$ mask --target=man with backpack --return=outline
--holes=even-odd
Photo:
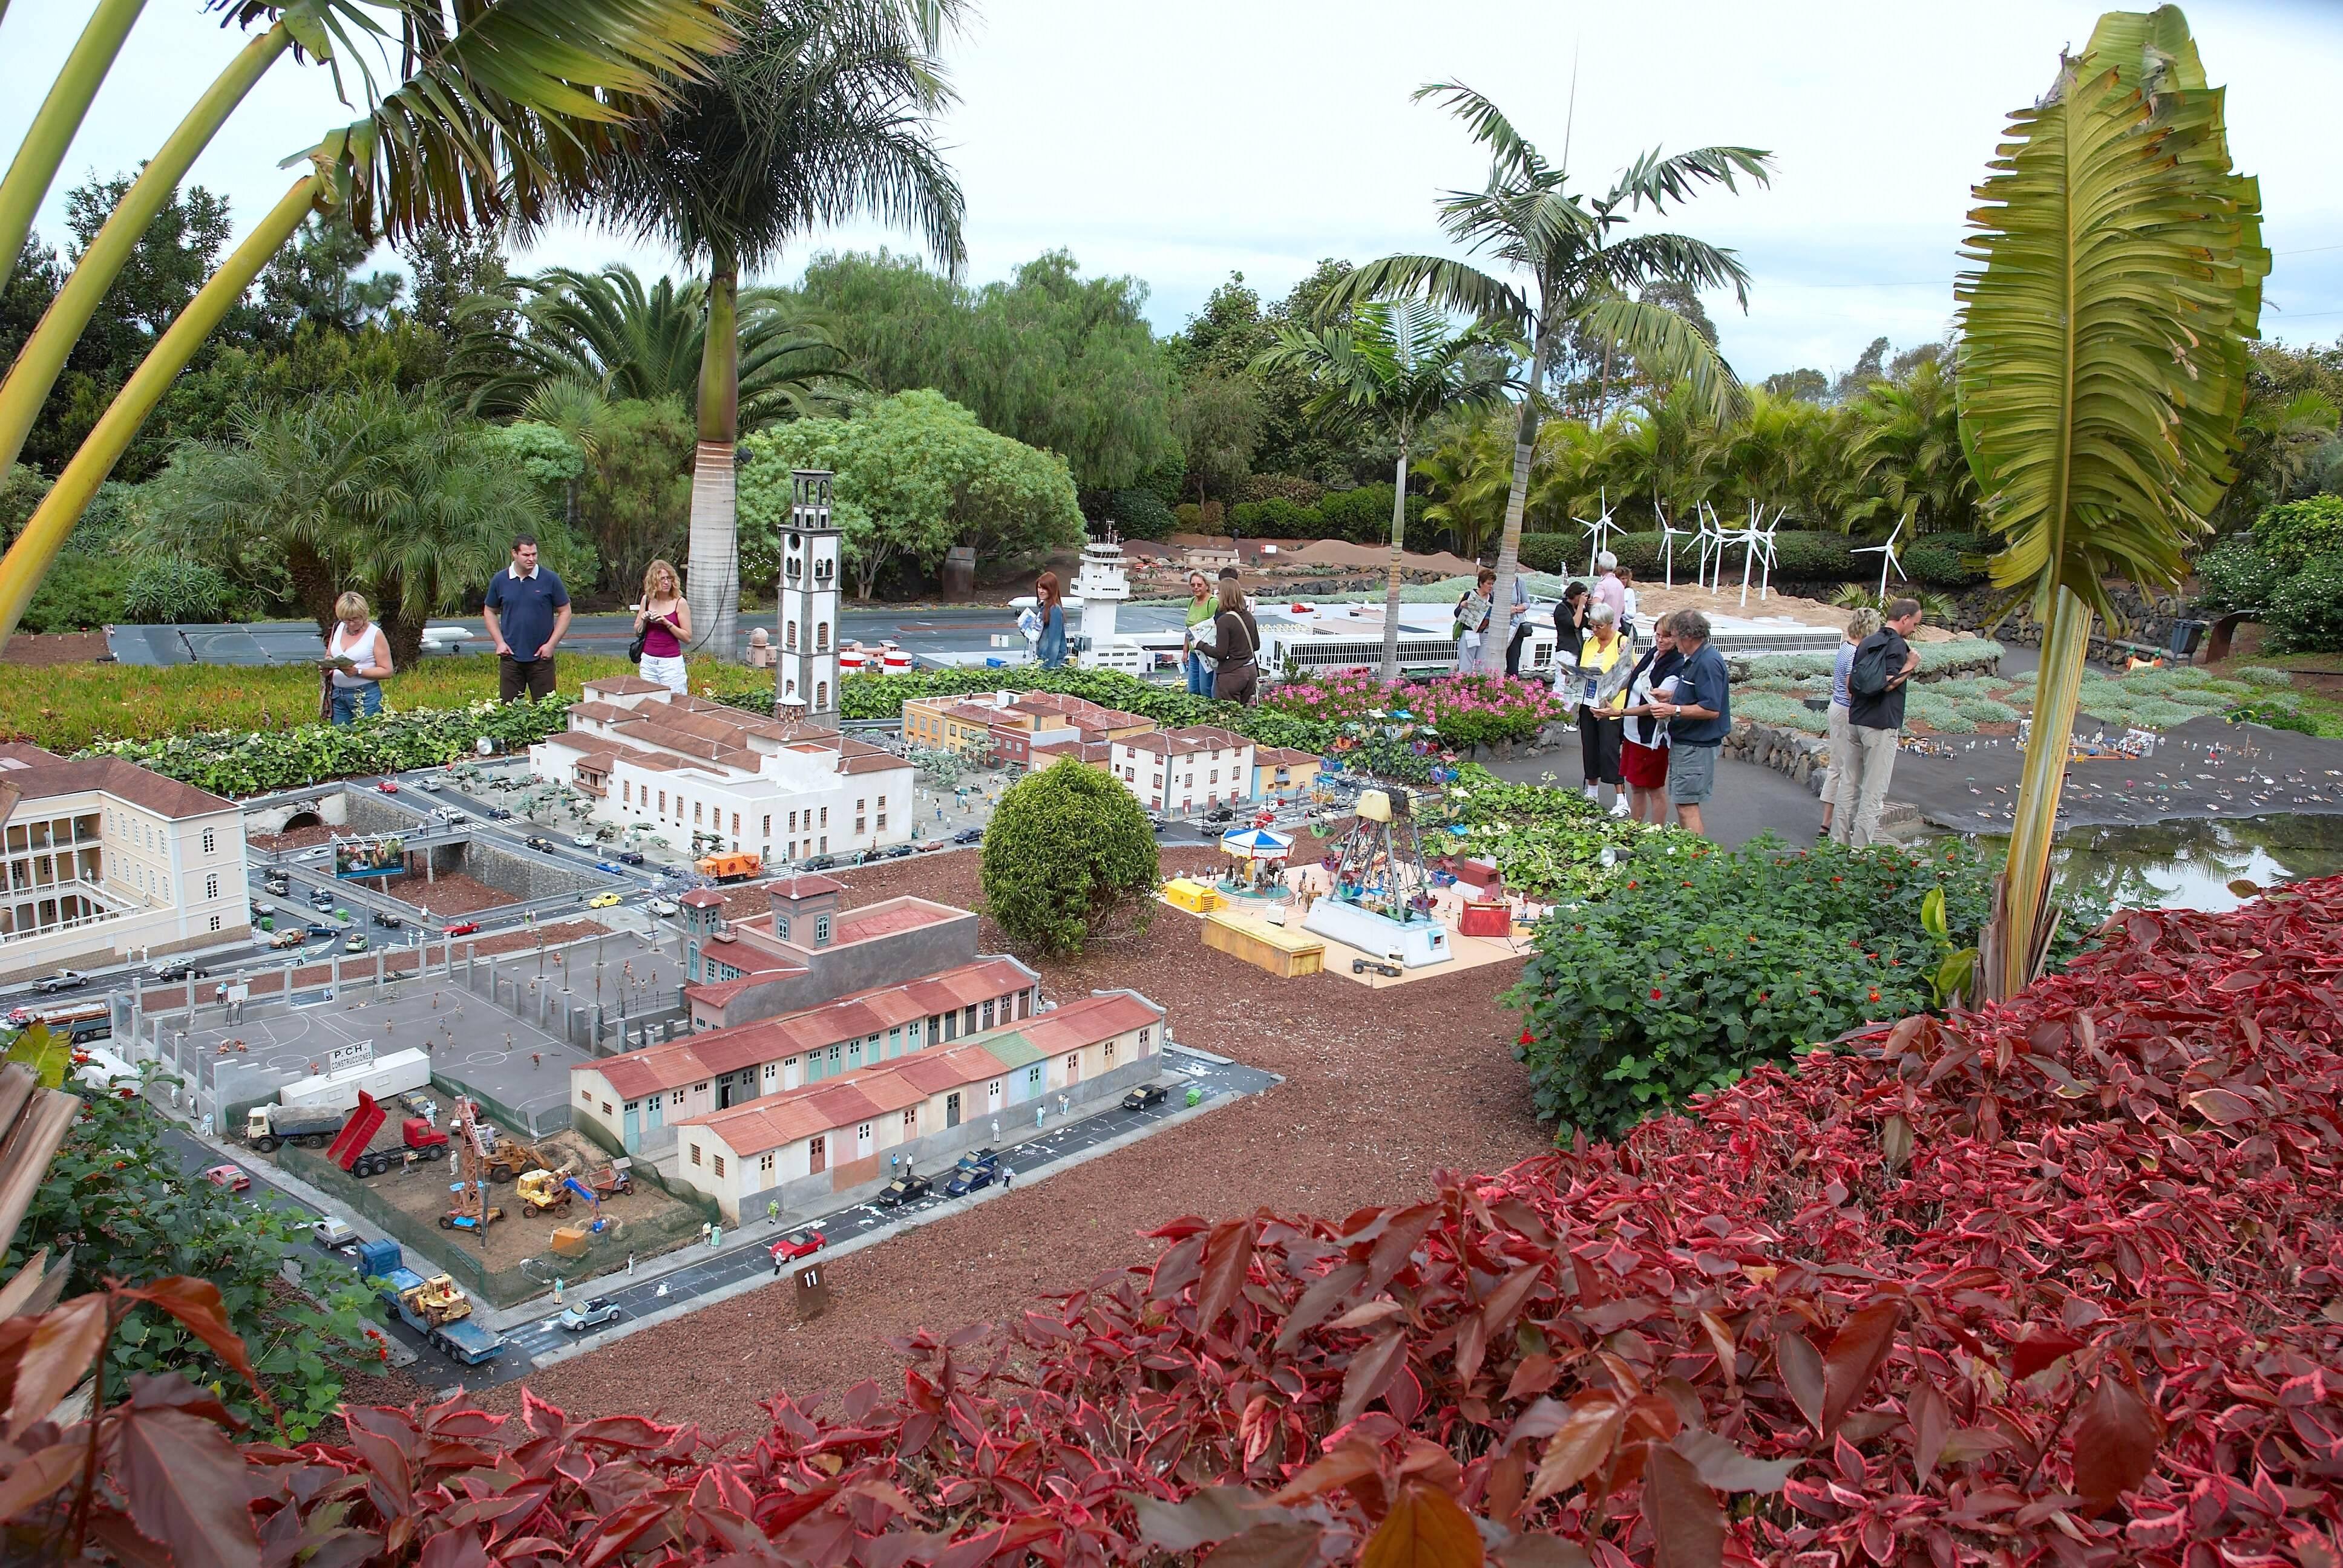
[[[1848,675],[1848,725],[1851,739],[1849,777],[1841,784],[1841,807],[1835,812],[1831,837],[1838,843],[1862,847],[1879,841],[1878,821],[1895,765],[1905,713],[1906,684],[1920,662],[1906,640],[1922,622],[1922,608],[1916,599],[1903,597],[1888,605],[1885,623],[1858,645]]]

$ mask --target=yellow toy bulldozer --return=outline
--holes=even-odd
[[[530,1216],[559,1212],[567,1210],[573,1200],[573,1194],[555,1171],[534,1170],[524,1172],[518,1178],[517,1191]]]

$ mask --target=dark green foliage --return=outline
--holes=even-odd
[[[2343,497],[2320,496],[2272,508],[2263,513],[2249,536],[2233,537],[2210,548],[2195,565],[2199,607],[2210,614],[2244,613],[2263,620],[2272,630],[2274,652],[2316,652],[2343,649]]]
[[[1855,553],[1867,540],[1859,536],[1783,529],[1775,537],[1776,562],[1771,576],[1775,582],[1877,581],[1879,557]],[[1926,544],[1899,552],[1907,583],[1914,586],[1954,591],[1983,582],[1985,573],[1969,560],[1993,547],[1981,536],[1948,534],[1928,536]],[[1542,572],[1584,576],[1589,548],[1584,535],[1523,534],[1520,555],[1524,566]],[[1644,583],[1662,580],[1662,536],[1656,532],[1612,535],[1605,545]],[[1696,544],[1689,537],[1675,540],[1674,576],[1679,582],[1690,581],[1698,561]],[[1726,577],[1738,579],[1741,551],[1729,553]]]
[[[1228,511],[1229,528],[1240,538],[1297,540],[1317,538],[1324,529],[1316,509],[1279,497],[1262,501],[1238,503]]]
[[[1178,529],[1178,520],[1161,495],[1150,488],[1126,488],[1107,492],[1105,518],[1113,521],[1124,538],[1161,541]]]
[[[981,853],[982,909],[1019,950],[1047,955],[1077,954],[1099,936],[1144,930],[1159,874],[1158,851],[1151,829],[1135,798],[1121,783],[1098,769],[1067,758],[1011,788],[987,825]]]
[[[682,566],[688,525],[696,433],[691,416],[679,398],[667,397],[657,401],[624,400],[609,404],[604,427],[598,430],[580,490],[580,520],[600,557],[608,587],[623,597],[635,595],[649,560],[662,556]]]
[[[126,619],[122,598],[132,573],[132,563],[119,557],[75,553],[62,554],[36,591],[22,619],[21,629],[34,634],[88,630]]]
[[[122,619],[139,624],[209,623],[231,620],[237,596],[236,586],[216,567],[177,557],[161,556],[141,558],[129,573],[121,592]]]
[[[1376,481],[1347,490],[1329,492],[1316,506],[1327,537],[1364,544],[1388,543],[1393,506],[1393,486],[1387,481]],[[1424,552],[1434,548],[1431,530],[1423,517],[1430,498],[1413,492],[1407,497],[1404,528],[1407,548]]]
[[[1535,953],[1506,1000],[1525,1010],[1525,1031],[1515,1055],[1529,1064],[1539,1118],[1595,1135],[1614,1135],[1644,1118],[1732,1082],[1758,1062],[1786,1060],[1862,1025],[1927,1010],[1934,998],[1926,976],[1938,951],[1921,928],[1920,907],[1932,890],[1945,890],[1948,930],[1956,944],[1972,943],[1989,909],[1994,863],[1964,843],[1935,839],[1923,848],[1789,849],[1768,835],[1734,852],[1690,845],[1673,836],[1648,840],[1594,900],[1554,913],[1538,924]],[[2069,908],[2053,959],[2056,969],[2097,925],[2104,911]]]
[[[2343,550],[2314,557],[2304,568],[2288,577],[2273,594],[2268,613],[2277,652],[2324,652],[2343,649]]]
[[[101,741],[87,753],[125,758],[156,772],[223,796],[236,798],[360,775],[387,774],[470,758],[479,739],[489,738],[505,752],[523,749],[566,726],[570,696],[444,710],[390,712],[354,725],[310,724],[255,733],[218,729],[164,739]]]
[[[334,1413],[347,1372],[380,1362],[382,1352],[367,1335],[366,1292],[353,1271],[307,1244],[299,1212],[246,1201],[183,1171],[145,1101],[90,1092],[88,1108],[47,1170],[5,1261],[10,1274],[36,1248],[73,1258],[66,1295],[95,1290],[108,1277],[140,1284],[179,1273],[208,1280],[219,1288],[228,1319],[284,1416],[284,1436],[303,1439]],[[171,1316],[140,1306],[108,1345],[106,1374],[109,1389],[124,1388],[130,1374],[176,1372],[216,1392],[240,1416],[271,1430],[246,1384]],[[287,1290],[279,1268],[289,1256],[305,1271],[302,1291]]]
[[[2291,575],[2291,569],[2247,537],[2238,536],[2222,540],[2199,558],[2194,566],[2197,609],[2214,615],[2239,612],[2263,613],[2271,602],[2279,586]]]

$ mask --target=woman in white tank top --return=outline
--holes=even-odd
[[[345,592],[337,602],[334,609],[338,622],[327,640],[326,658],[320,665],[327,671],[330,723],[346,726],[360,716],[372,717],[381,712],[380,681],[392,673],[392,663],[383,632],[370,621],[368,602],[357,592]]]

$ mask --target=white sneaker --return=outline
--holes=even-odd
[[[1626,818],[1629,814],[1629,803],[1624,798],[1615,799],[1608,814],[1614,818]]]

